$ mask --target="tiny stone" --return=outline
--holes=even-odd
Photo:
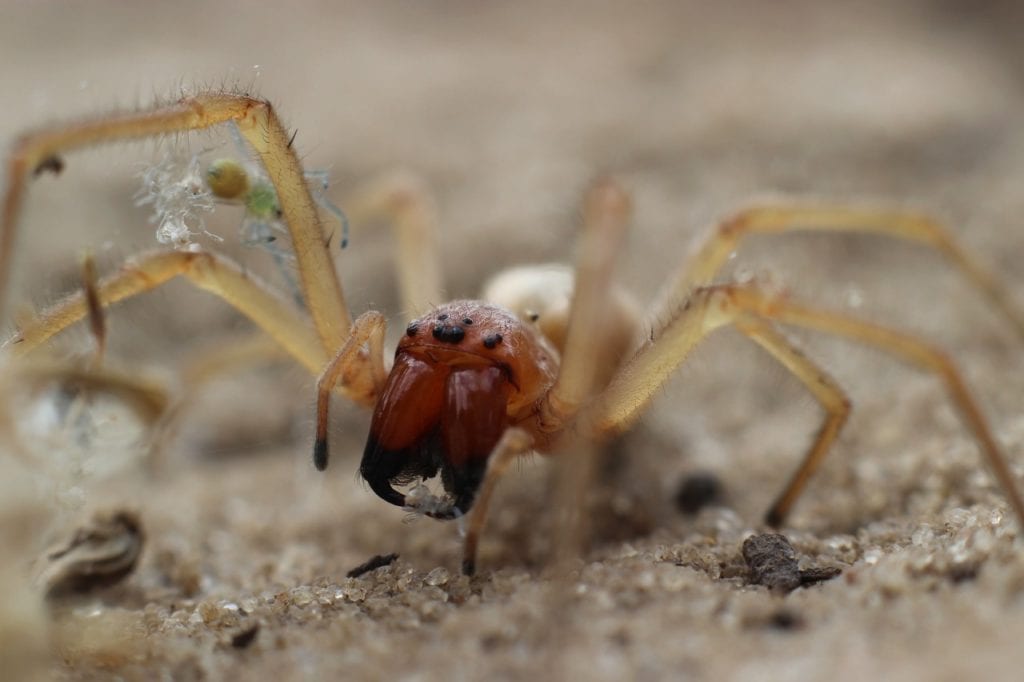
[[[367,597],[367,592],[365,588],[357,585],[352,585],[348,586],[344,586],[337,591],[336,595],[338,599],[343,599],[352,602],[363,602]]]
[[[203,602],[198,605],[197,612],[204,623],[208,625],[216,620],[219,614],[219,610],[216,605],[210,602]]]
[[[798,566],[795,551],[785,536],[773,532],[752,536],[743,542],[742,555],[749,568],[751,583],[763,585],[771,589],[787,593],[800,586]]]
[[[450,579],[450,573],[443,567],[437,567],[428,573],[425,579],[425,584],[432,586],[438,586],[447,584]]]
[[[797,588],[834,578],[841,573],[840,569],[829,567],[816,567],[801,571],[798,565],[796,552],[786,537],[775,532],[752,536],[743,542],[742,555],[749,568],[749,579],[752,584],[761,584],[777,592],[785,594]]]
[[[308,587],[299,587],[291,590],[290,598],[294,605],[300,607],[304,607],[308,605],[313,601],[314,597],[312,590]]]

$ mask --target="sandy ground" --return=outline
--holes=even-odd
[[[591,543],[561,571],[552,571],[550,468],[540,457],[527,462],[502,486],[474,579],[458,576],[459,540],[455,525],[407,519],[354,479],[368,415],[339,403],[332,468],[323,476],[309,465],[313,379],[289,363],[229,373],[186,399],[165,436],[134,432],[123,410],[91,416],[100,428],[89,436],[45,433],[45,399],[10,380],[6,443],[27,441],[29,452],[0,461],[4,553],[0,568],[0,663],[6,679],[860,679],[948,680],[1015,677],[1024,661],[1024,548],[1018,526],[937,381],[872,352],[797,332],[792,335],[850,391],[856,411],[839,443],[785,527],[805,566],[842,567],[840,578],[781,597],[748,582],[740,550],[818,423],[819,409],[799,384],[738,335],[725,331],[704,345],[663,391],[638,428],[618,445],[593,495]],[[712,10],[707,3],[329,3],[276,7],[266,3],[0,3],[0,83],[5,94],[0,140],[46,121],[134,106],[204,86],[249,88],[273,100],[292,127],[307,167],[330,169],[336,202],[367,178],[399,166],[419,172],[434,190],[442,222],[445,274],[451,296],[471,296],[490,273],[513,263],[570,259],[582,189],[599,173],[612,173],[634,192],[637,216],[618,274],[640,300],[650,300],[705,226],[760,197],[810,197],[923,209],[940,219],[1013,289],[1021,285],[1024,156],[1022,12],[1010,1],[967,12],[965,4],[924,1],[897,3],[738,3]],[[921,334],[948,349],[968,379],[1021,478],[1024,448],[1020,338],[937,257],[922,248],[875,238],[832,235],[750,240],[731,263],[726,277],[759,277],[806,299]],[[71,156],[60,178],[43,177],[32,186],[20,239],[15,299],[22,308],[45,305],[74,284],[78,257],[88,247],[105,270],[154,243],[146,209],[133,204],[139,170],[173,145],[126,145]],[[158,379],[174,393],[189,361],[244,339],[249,324],[218,302],[177,283],[115,310],[109,364]],[[100,509],[135,509],[147,536],[139,566],[121,586],[48,609],[23,578],[42,551]],[[383,309],[401,329],[389,233],[359,230],[337,261],[353,310]],[[670,502],[683,475],[710,470],[723,482],[725,502],[686,518]],[[223,208],[208,221],[222,248],[273,279],[277,273],[265,255],[237,246],[238,212]],[[352,580],[344,574],[375,554],[398,552],[395,564]],[[91,342],[79,329],[56,342],[58,357],[82,356]],[[179,139],[176,147],[232,149],[220,135]]]

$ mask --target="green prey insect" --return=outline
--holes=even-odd
[[[204,181],[211,194],[218,200],[243,206],[245,211],[241,229],[242,243],[248,246],[257,246],[267,250],[283,273],[296,300],[301,303],[300,289],[293,273],[294,255],[289,248],[281,246],[278,240],[289,238],[279,199],[272,183],[255,161],[242,162],[234,158],[221,158],[210,163],[205,172]],[[349,224],[344,212],[325,196],[329,185],[329,173],[325,170],[306,170],[303,174],[316,204],[330,214],[341,227],[340,249],[347,248],[349,236]],[[236,126],[230,125],[229,130],[236,147],[246,159],[250,159],[250,153]]]

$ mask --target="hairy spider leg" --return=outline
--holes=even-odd
[[[206,92],[143,111],[114,114],[52,127],[25,134],[16,141],[7,161],[7,186],[0,212],[0,319],[4,314],[16,228],[28,179],[42,171],[62,167],[61,155],[74,150],[120,140],[135,139],[205,128],[232,121],[255,151],[276,191],[297,259],[303,297],[309,309],[324,354],[333,352],[342,345],[351,325],[351,318],[328,250],[322,225],[296,153],[289,145],[289,136],[269,102],[243,95]]]
[[[1024,501],[1015,478],[982,413],[953,362],[941,351],[914,337],[844,315],[797,304],[784,297],[768,295],[752,285],[720,285],[696,289],[653,339],[645,343],[601,394],[581,411],[579,421],[582,429],[596,437],[622,431],[632,423],[658,390],[700,341],[713,331],[730,323],[765,347],[802,380],[825,406],[829,414],[815,441],[790,481],[766,514],[766,521],[772,525],[780,525],[824,455],[844,417],[842,393],[826,387],[832,380],[805,359],[780,336],[768,337],[756,321],[773,321],[812,329],[875,347],[908,363],[933,373],[944,383],[950,398],[974,436],[982,453],[1024,527]]]
[[[491,500],[499,480],[507,471],[510,465],[520,456],[530,451],[533,446],[533,439],[525,430],[515,427],[509,427],[504,432],[488,458],[487,469],[477,494],[476,501],[470,511],[463,548],[462,572],[466,575],[474,575],[476,568],[479,541],[484,529]]]
[[[602,350],[605,346],[606,309],[612,286],[612,274],[615,258],[621,250],[625,231],[628,226],[632,208],[629,194],[610,179],[602,179],[592,186],[584,199],[583,226],[574,275],[575,282],[566,331],[566,338],[556,382],[542,400],[538,426],[541,431],[555,431],[561,429],[598,387],[594,386],[595,369],[602,360]]]
[[[579,408],[597,389],[595,367],[607,360],[608,336],[605,309],[611,291],[612,271],[631,213],[631,200],[627,192],[610,178],[603,178],[592,185],[584,198],[581,240],[575,266],[575,284],[568,319],[564,348],[555,381],[541,399],[532,417],[517,427],[508,428],[492,453],[473,507],[464,548],[463,571],[469,575],[475,570],[478,539],[485,524],[493,491],[512,459],[536,447],[549,451],[555,441],[565,435],[565,429]],[[560,446],[556,466],[556,488],[559,492],[559,504],[581,499],[593,478],[594,459],[589,448],[565,448]],[[567,545],[579,536],[578,515],[569,513],[557,515],[563,522],[556,530],[559,545]]]
[[[825,204],[817,205],[781,205],[756,207],[738,212],[717,224],[661,293],[653,309],[658,315],[654,320],[670,315],[694,288],[711,284],[719,270],[746,237],[755,234],[775,235],[792,232],[856,233],[875,234],[926,245],[940,252],[1009,322],[1020,336],[1024,337],[1024,315],[1011,293],[994,274],[958,243],[949,231],[933,219],[923,215],[909,212]]]
[[[274,339],[293,357],[316,375],[327,362],[327,355],[306,318],[237,264],[223,256],[203,251],[158,251],[141,255],[125,263],[118,272],[100,279],[96,284],[95,291],[100,304],[105,306],[155,288],[177,276],[182,276],[198,287],[217,295],[249,318]],[[15,355],[24,355],[57,333],[86,316],[90,306],[84,292],[77,290],[43,311],[34,319],[22,324],[10,344]]]

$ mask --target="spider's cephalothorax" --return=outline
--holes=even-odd
[[[476,301],[463,300],[446,304],[409,324],[396,352],[394,364],[374,412],[370,431],[359,473],[381,498],[397,506],[407,506],[406,496],[392,487],[434,477],[439,473],[451,503],[425,512],[432,517],[449,518],[465,513],[472,504],[487,466],[487,459],[505,430],[530,415],[537,400],[553,382],[556,366],[555,353],[543,337],[504,308]]]

